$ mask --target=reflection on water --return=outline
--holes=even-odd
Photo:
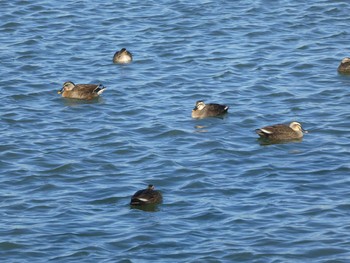
[[[200,125],[196,125],[194,128],[196,129],[196,132],[204,132],[202,133],[208,132],[208,130],[204,128],[207,128],[207,126]]]
[[[159,205],[162,205],[160,204],[149,204],[145,205],[130,205],[130,209],[134,209],[141,210],[147,212],[157,212],[161,209],[159,209]]]
[[[105,99],[104,98],[100,96],[101,97],[97,97],[90,100],[75,99],[67,98],[60,98],[63,100],[64,104],[64,106],[72,107],[85,104],[105,103]]]
[[[258,138],[259,143],[261,146],[265,146],[277,144],[281,144],[294,143],[301,143],[303,139],[303,138],[294,139],[280,140],[274,140],[263,138]]]

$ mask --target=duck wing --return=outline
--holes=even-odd
[[[289,134],[294,132],[290,127],[284,124],[277,124],[269,126],[268,126],[258,129],[256,129],[256,132],[259,136],[264,137],[273,137],[277,135],[282,135]]]
[[[73,91],[79,93],[83,95],[86,94],[90,94],[95,93],[98,95],[102,93],[105,88],[103,85],[99,84],[78,84],[74,87]]]
[[[206,105],[207,111],[211,112],[222,113],[226,113],[229,108],[228,106],[219,104],[208,104]]]

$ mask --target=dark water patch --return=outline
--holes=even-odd
[[[27,246],[19,244],[10,242],[1,242],[0,245],[1,248],[5,250],[12,250],[23,249]]]
[[[2,25],[1,24],[1,29],[3,32],[4,33],[10,33],[14,31],[18,28],[21,27],[21,23],[17,22],[8,22],[6,23]]]

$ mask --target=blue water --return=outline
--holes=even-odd
[[[1,89],[0,178],[0,262],[350,262],[350,194],[349,190],[350,158],[350,77],[338,74],[336,70],[342,58],[350,55],[349,41],[350,5],[347,1],[318,0],[314,1],[165,1],[18,1],[0,1],[0,85]],[[254,130],[266,125],[299,121],[308,132],[301,142],[266,145],[260,143]],[[56,93],[67,80],[77,83],[103,83],[107,88],[100,98],[89,102],[65,99]],[[164,202],[152,211],[129,208],[130,196],[151,183],[163,193]],[[230,105],[229,113],[223,118],[191,120],[191,111],[197,99]],[[135,61],[128,65],[112,64],[113,54],[123,46],[132,52]]]

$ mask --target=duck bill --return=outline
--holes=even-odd
[[[306,130],[302,129],[302,131],[305,135],[306,134],[309,132]]]
[[[61,94],[63,93],[63,92],[63,88],[56,93]]]

